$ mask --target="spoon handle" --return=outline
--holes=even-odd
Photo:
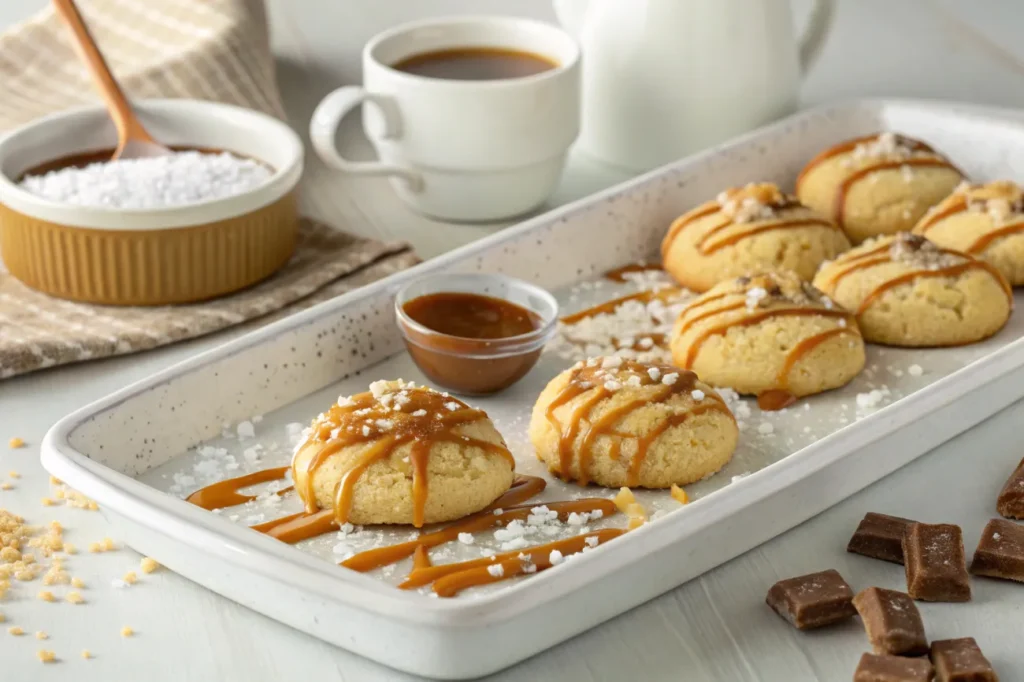
[[[73,34],[75,47],[86,64],[110,112],[117,130],[120,146],[127,140],[154,143],[153,139],[139,121],[98,48],[73,0],[52,0],[56,10]]]

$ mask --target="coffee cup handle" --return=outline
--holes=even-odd
[[[336,131],[344,117],[365,103],[375,105],[379,110],[383,124],[381,139],[398,139],[401,135],[401,123],[398,110],[393,100],[386,96],[367,92],[360,86],[344,86],[332,92],[320,102],[313,114],[310,123],[310,138],[316,152],[327,165],[350,174],[366,176],[391,176],[405,179],[411,191],[421,191],[423,184],[422,176],[410,168],[399,165],[375,161],[371,162],[355,161],[345,158],[339,153],[335,144]]]

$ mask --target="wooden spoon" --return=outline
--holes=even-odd
[[[139,120],[105,61],[73,0],[53,0],[54,7],[72,32],[76,49],[90,72],[102,96],[117,130],[118,145],[110,160],[152,157],[172,154],[173,150],[156,142]]]

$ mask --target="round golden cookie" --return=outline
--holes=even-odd
[[[298,447],[291,463],[295,487],[308,512],[332,508],[339,523],[370,524],[424,524],[454,520],[483,509],[509,489],[514,479],[514,461],[502,438],[486,414],[444,394],[399,380],[394,382],[379,381],[371,384],[369,392],[342,399],[314,421],[308,439]]]
[[[535,403],[528,433],[538,456],[555,475],[584,484],[591,482],[607,487],[636,486],[660,489],[694,482],[717,471],[729,461],[737,445],[738,431],[734,418],[719,395],[689,372],[666,365],[641,363],[616,357],[593,358],[559,374],[546,387]]]
[[[764,396],[772,391],[800,397],[845,385],[862,370],[865,360],[864,344],[855,318],[811,286],[791,273],[770,273],[743,277],[721,283],[683,308],[673,328],[670,345],[674,365],[695,371],[705,381],[715,386],[729,387],[740,393]]]
[[[997,181],[984,185],[962,184],[948,197],[930,210],[913,229],[913,233],[924,236],[939,246],[959,250],[986,261],[996,267],[1012,286],[1024,285],[1024,189],[1010,181]]]
[[[748,273],[786,269],[809,281],[821,263],[850,248],[850,244],[844,233],[829,219],[799,203],[795,198],[784,195],[775,184],[763,183],[725,190],[717,198],[686,213],[673,222],[661,245],[663,267],[683,286],[697,292],[706,291],[719,282]]]
[[[1004,325],[1012,310],[1012,291],[1004,277],[992,266],[965,253],[939,247],[922,237],[907,232],[870,240],[823,266],[813,283],[841,305],[855,313],[863,335],[867,341],[898,346],[947,346],[971,343],[992,335]]]
[[[962,180],[962,174],[950,161],[923,142],[889,132],[847,141],[822,152],[807,164],[797,179],[796,194],[801,202],[830,217],[843,228],[853,243],[858,244],[871,237],[910,230],[926,211],[946,197]]]

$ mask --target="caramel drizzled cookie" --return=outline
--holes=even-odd
[[[844,385],[860,372],[865,362],[864,344],[855,317],[815,288],[792,273],[769,273],[753,276],[745,276],[721,283],[688,304],[677,319],[671,337],[671,348],[674,365],[694,371],[709,384],[731,388],[741,393],[761,396],[764,409],[777,409],[793,398],[816,393]]]
[[[993,266],[966,253],[940,247],[921,236],[908,233],[900,233],[865,242],[820,269],[813,283],[841,305],[855,313],[865,339],[872,342],[901,346],[945,346],[966,344],[981,340],[997,332],[1006,322],[1012,309],[1012,290],[1003,276]]]
[[[686,213],[673,222],[661,246],[664,268],[686,288],[700,292],[706,291],[721,281],[752,272],[788,270],[809,281],[820,264],[851,247],[847,237],[830,219],[801,204],[795,197],[784,195],[774,183],[760,183],[725,190],[716,198]]]
[[[806,165],[797,179],[796,194],[803,203],[832,218],[847,234],[855,245],[872,237],[910,230],[926,211],[950,194],[963,178],[961,172],[944,156],[923,142],[890,132],[849,140],[825,150]]]
[[[698,380],[694,373],[666,365],[641,363],[612,356],[588,359],[557,375],[537,398],[528,433],[538,456],[556,476],[583,484],[591,482],[608,487],[632,486],[662,488],[694,482],[721,469],[730,459],[738,442],[738,429],[732,414],[720,396],[708,385]]]

